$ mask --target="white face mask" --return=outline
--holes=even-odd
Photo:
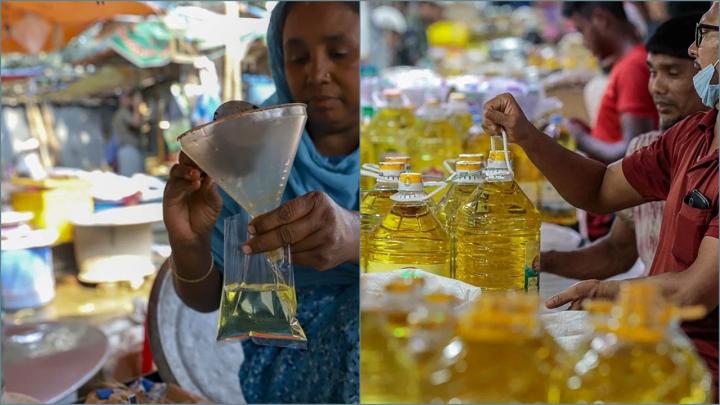
[[[718,60],[713,65],[709,65],[697,73],[693,78],[694,87],[696,91],[703,103],[705,105],[711,108],[715,107],[720,99],[720,84],[710,84],[715,72],[715,68],[720,60]]]

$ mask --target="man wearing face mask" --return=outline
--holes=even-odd
[[[647,280],[658,284],[667,298],[677,305],[703,305],[709,314],[699,321],[683,322],[682,327],[706,362],[717,387],[718,354],[718,135],[720,128],[717,120],[720,89],[718,82],[718,19],[720,15],[720,2],[715,1],[696,26],[696,37],[688,52],[700,70],[692,79],[699,98],[711,110],[694,114],[667,130],[659,140],[627,157],[607,166],[564,149],[532,125],[511,95],[503,94],[489,101],[485,106],[484,114],[485,122],[499,132],[503,128],[511,141],[519,144],[533,162],[566,200],[574,206],[596,213],[613,212],[651,201],[666,201],[659,243]],[[615,299],[622,281],[585,280],[549,299],[545,305],[552,309],[571,302],[573,308],[579,308],[583,300],[590,298]]]
[[[629,271],[639,257],[645,266],[645,276],[649,270],[658,244],[664,204],[663,200],[647,203],[619,212],[609,234],[590,245],[574,251],[562,252],[551,251],[541,254],[542,271],[576,279],[604,279]],[[698,71],[687,51],[687,44],[694,40],[695,25],[702,18],[700,13],[670,19],[659,26],[646,45],[648,53],[647,64],[650,70],[649,90],[660,116],[661,130],[648,132],[631,140],[626,156],[655,142],[664,132],[680,121],[691,115],[706,110],[693,86],[693,77]]]

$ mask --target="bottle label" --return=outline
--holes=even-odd
[[[366,269],[367,273],[388,272],[403,269],[409,269],[420,270],[446,277],[450,277],[450,265],[449,261],[443,264],[433,264],[411,263],[385,263],[373,261],[368,261]]]
[[[526,245],[526,257],[524,273],[524,288],[526,292],[539,292],[539,279],[540,267],[539,242],[536,244],[530,244]]]
[[[527,292],[535,292],[539,291],[539,272],[529,267],[525,267],[524,276],[524,290]]]

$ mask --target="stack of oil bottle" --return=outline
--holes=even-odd
[[[697,308],[676,308],[665,301],[656,284],[645,281],[628,282],[622,287],[616,302],[589,302],[588,332],[572,350],[566,350],[548,333],[538,312],[538,295],[519,292],[484,292],[466,311],[458,312],[455,297],[433,290],[420,279],[398,277],[387,284],[381,299],[363,299],[361,313],[361,403],[592,403],[702,403],[711,401],[711,378],[691,343],[678,326],[680,320],[703,317],[704,310]]]
[[[576,222],[576,211],[547,182],[520,148],[486,132],[461,95],[452,93],[445,105],[431,98],[416,112],[408,106],[399,90],[385,91],[386,104],[363,123],[363,176],[361,207],[361,270],[368,274],[412,267],[479,287],[482,295],[459,313],[457,299],[418,278],[397,278],[387,284],[381,296],[361,300],[361,403],[476,403],[536,402],[545,403],[631,402],[697,403],[711,401],[709,373],[678,325],[681,320],[701,318],[704,311],[694,308],[675,308],[666,302],[655,284],[640,281],[624,284],[616,302],[589,302],[590,322],[583,343],[571,351],[563,350],[546,330],[540,317],[539,286],[540,225],[544,221],[567,225]],[[575,143],[559,115],[552,115],[543,126],[544,132],[572,151]]]
[[[445,105],[430,97],[415,113],[398,90],[391,89],[384,92],[385,105],[363,125],[363,195],[361,204],[362,226],[362,268],[366,273],[413,267],[460,280],[485,289],[537,289],[537,265],[539,253],[539,229],[542,221],[569,225],[576,222],[576,212],[543,177],[520,147],[513,144],[501,148],[499,139],[483,130],[477,112],[473,114],[462,93],[451,93]],[[574,140],[564,127],[562,116],[553,115],[544,131],[567,148],[575,150]],[[437,190],[427,192],[432,184]]]
[[[364,128],[364,159],[382,158],[378,165],[363,164],[364,180],[375,178],[375,185],[367,184],[361,202],[362,232],[362,250],[361,267],[364,272],[379,272],[411,267],[454,278],[486,290],[537,290],[541,220],[567,224],[576,221],[575,209],[564,201],[550,183],[544,180],[522,149],[512,144],[508,145],[484,131],[461,93],[452,93],[444,106],[436,99],[430,99],[414,114],[397,89],[384,92],[386,103]],[[563,127],[561,116],[552,116],[545,132],[568,148],[574,149],[573,139]],[[540,202],[539,195],[547,197]]]

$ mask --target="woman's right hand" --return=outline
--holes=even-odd
[[[163,214],[171,245],[180,246],[191,246],[208,241],[213,227],[218,218],[222,208],[222,199],[214,184],[213,180],[203,172],[199,168],[188,156],[181,152],[179,158],[179,163],[174,165],[170,172],[170,177],[165,188],[163,202]]]

